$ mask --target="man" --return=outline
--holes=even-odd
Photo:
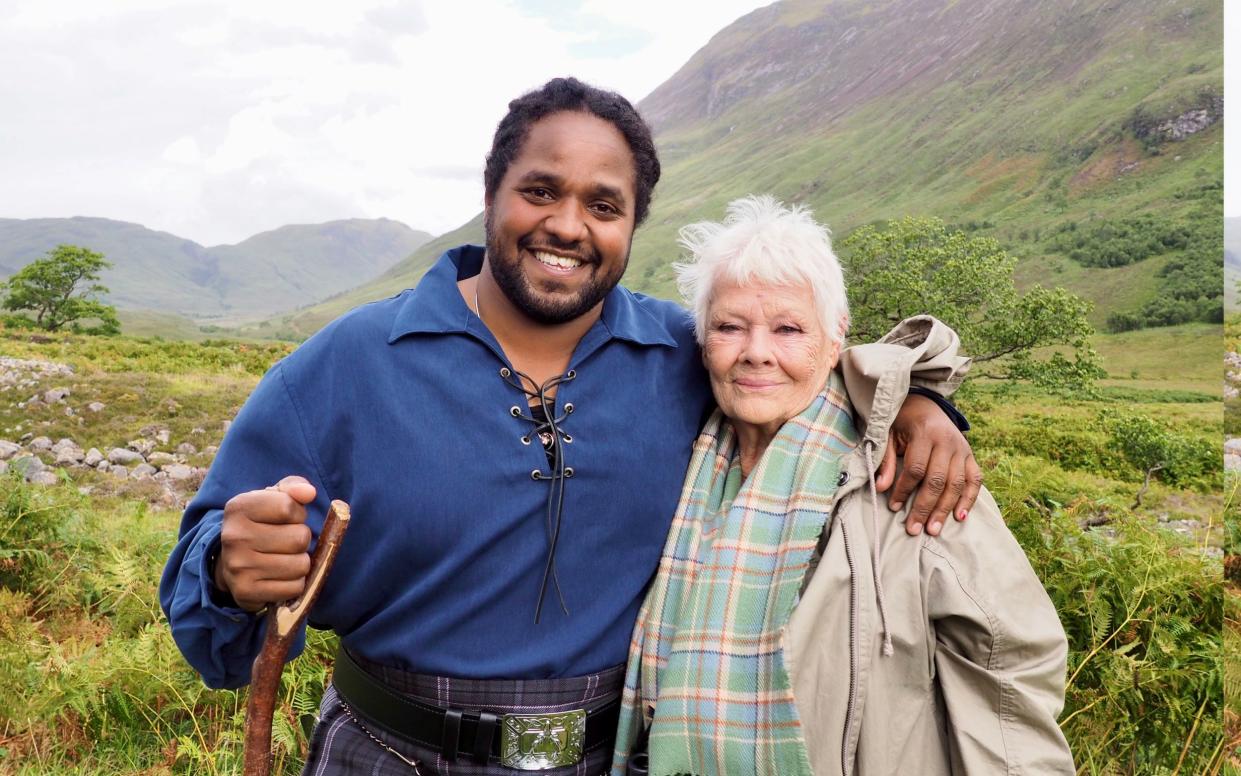
[[[351,529],[311,619],[339,633],[343,647],[313,740],[308,772],[511,773],[514,768],[599,774],[608,765],[627,639],[664,542],[697,429],[711,396],[686,313],[675,305],[631,293],[617,285],[626,267],[633,231],[645,216],[660,169],[649,129],[624,97],[558,78],[513,102],[497,130],[485,170],[486,251],[467,245],[447,252],[412,291],[355,310],[328,326],[267,374],[234,422],[197,497],[186,510],[179,540],[161,582],[161,599],[179,647],[212,687],[245,684],[263,632],[256,611],[300,593],[308,567],[307,550],[332,497],[351,503]],[[892,496],[903,500],[918,481],[910,470],[928,471],[940,488],[924,488],[914,505],[935,524],[973,504],[979,478],[967,445],[933,401],[907,405],[901,434],[920,455]]]

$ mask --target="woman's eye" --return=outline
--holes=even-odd
[[[715,326],[717,331],[727,333],[739,331],[740,327],[736,324],[732,323],[720,323]]]
[[[777,333],[786,334],[794,334],[801,333],[801,328],[797,326],[789,324],[785,324],[777,327]]]

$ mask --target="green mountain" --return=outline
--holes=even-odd
[[[720,217],[727,201],[750,192],[766,192],[807,205],[841,237],[861,224],[908,215],[929,215],[994,237],[1021,258],[1018,282],[1064,286],[1095,302],[1095,323],[1181,292],[1168,285],[1183,280],[1178,245],[1117,266],[1091,266],[1093,245],[1075,246],[1057,235],[1081,225],[1101,241],[1109,223],[1149,214],[1156,226],[1191,220],[1203,230],[1217,229],[1222,211],[1222,5],[1216,0],[1187,0],[1173,5],[1159,0],[1043,0],[1035,4],[1013,0],[786,0],[753,12],[723,30],[639,105],[656,130],[664,169],[648,223],[638,231],[626,280],[629,287],[664,296],[675,294],[670,263],[677,258],[676,229],[695,220]],[[374,282],[282,320],[286,332],[307,333],[357,301],[387,296],[417,278],[433,258],[429,244]],[[478,239],[477,219],[450,236]]]
[[[141,225],[98,218],[77,217],[40,219],[0,219],[0,276],[8,276],[61,243],[83,245],[101,253],[114,265],[102,278],[110,290],[107,300],[122,309],[170,313],[189,318],[223,320],[254,319],[314,302],[382,273],[431,237],[396,221],[353,219],[310,225],[291,225],[256,235],[238,244],[206,247],[168,233],[147,229]]]
[[[1241,298],[1241,288],[1237,288],[1241,281],[1241,217],[1229,217],[1224,219],[1223,233],[1225,294],[1226,308],[1230,313],[1238,311]]]

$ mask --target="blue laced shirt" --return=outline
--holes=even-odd
[[[230,497],[295,474],[306,477],[318,490],[307,521],[317,535],[330,498],[350,503],[352,522],[323,593],[311,616],[312,626],[336,630],[345,646],[371,660],[417,672],[472,678],[541,678],[583,675],[623,662],[639,605],[657,564],[675,510],[694,438],[712,400],[687,313],[677,306],[616,287],[605,300],[601,317],[578,344],[555,398],[565,465],[574,472],[567,480],[534,479],[533,472],[552,473],[529,416],[527,397],[500,374],[509,364],[496,340],[460,297],[456,282],[480,272],[484,249],[467,245],[446,252],[414,289],[355,310],[327,326],[267,373],[234,421],[197,496],[184,513],[179,539],[161,579],[160,598],[179,648],[211,687],[245,685],[263,636],[263,619],[222,603],[208,569],[218,549],[223,506]],[[533,622],[549,546],[548,493],[559,482],[565,491],[555,565],[568,615],[550,587],[538,625]]]

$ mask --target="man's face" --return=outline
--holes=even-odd
[[[541,324],[560,324],[577,318],[593,309],[619,281],[626,267],[635,220],[635,162],[624,136],[610,123],[588,113],[558,112],[533,123],[521,150],[486,203],[485,223],[488,261],[495,281],[518,310]]]

